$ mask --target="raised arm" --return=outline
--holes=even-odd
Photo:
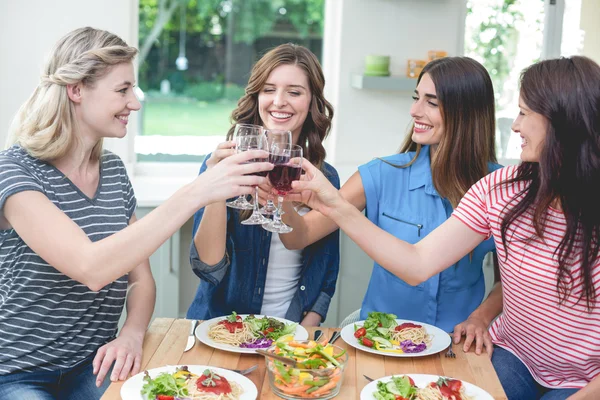
[[[198,228],[194,234],[193,241],[199,257],[199,261],[207,265],[216,265],[225,257],[226,246],[227,220],[227,208],[224,200],[207,205],[203,210],[197,213],[195,217],[201,219]],[[199,174],[205,173],[214,167],[222,160],[234,154],[235,141],[229,141],[218,145],[217,148],[203,164]]]
[[[475,232],[456,218],[450,218],[418,243],[413,245],[405,242],[379,228],[365,217],[358,209],[343,198],[314,166],[305,160],[303,166],[306,173],[302,181],[294,182],[293,186],[296,194],[290,195],[291,201],[301,201],[331,219],[377,263],[411,285],[419,284],[457,262],[486,238],[483,234]]]
[[[338,229],[338,225],[331,219],[317,211],[311,211],[302,217],[298,213],[288,210],[283,216],[284,222],[294,228],[292,232],[285,234],[279,236],[287,249],[302,249],[319,240]],[[364,210],[366,203],[366,199],[362,182],[359,172],[357,171],[351,177],[340,189],[340,193],[346,200],[360,211]]]
[[[5,218],[29,247],[47,262],[62,273],[96,291],[128,272],[145,260],[181,226],[187,221],[196,210],[208,204],[241,194],[249,194],[252,190],[251,185],[261,183],[266,178],[249,175],[250,173],[272,168],[271,164],[265,163],[241,164],[249,159],[265,157],[266,151],[249,151],[231,157],[223,161],[211,171],[201,175],[192,182],[179,190],[170,198],[146,216],[123,230],[97,242],[92,242],[80,227],[61,211],[42,193],[35,191],[25,191],[14,194],[7,199],[3,208]]]

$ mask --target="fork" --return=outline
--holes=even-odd
[[[252,372],[258,368],[258,364],[257,364],[243,370],[231,369],[227,369],[229,370],[242,375],[246,375]]]
[[[341,332],[339,331],[335,331],[328,342],[329,344],[333,344],[341,335]]]
[[[450,332],[449,334],[451,338],[451,342],[447,351],[445,354],[445,357],[448,358],[456,358],[456,356],[452,349],[453,343],[453,333],[455,332]]]

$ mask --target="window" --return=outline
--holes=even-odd
[[[582,34],[579,28],[581,0],[514,0],[472,0],[467,3],[467,13],[465,35],[465,54],[481,62],[489,72],[493,82],[496,99],[497,135],[497,155],[499,159],[510,160],[518,159],[520,154],[520,137],[512,134],[511,125],[518,112],[519,78],[522,70],[540,59],[579,54],[582,46]]]
[[[243,93],[253,64],[269,49],[283,43],[292,42],[306,46],[321,58],[324,11],[324,0],[139,0],[139,86],[143,93],[143,108],[139,114],[140,122],[139,134],[134,141],[138,161],[201,161],[204,155],[213,150],[223,140],[230,126],[230,115]]]

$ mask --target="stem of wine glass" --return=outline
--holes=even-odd
[[[253,214],[258,214],[259,212],[259,200],[258,202],[259,195],[258,190],[258,186],[255,186],[255,195],[253,205]]]
[[[273,223],[274,225],[278,225],[282,224],[281,219],[282,212],[282,208],[284,197],[283,195],[278,195],[278,202],[276,210],[274,215],[273,216]]]

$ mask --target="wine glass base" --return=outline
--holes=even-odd
[[[228,202],[227,201],[226,206],[232,208],[246,210],[253,209],[253,205],[246,201],[239,201],[235,200],[235,201]]]
[[[259,213],[253,213],[249,218],[243,221],[241,221],[241,224],[246,225],[261,225],[270,223],[272,221],[269,219],[264,217]]]
[[[262,225],[263,229],[264,229],[271,232],[276,233],[284,234],[293,231],[293,228],[289,226],[279,222],[269,221],[271,222],[266,223]]]
[[[271,201],[269,204],[269,202],[260,210],[261,214],[266,215],[270,215],[270,216],[274,215],[277,210],[277,208]]]

